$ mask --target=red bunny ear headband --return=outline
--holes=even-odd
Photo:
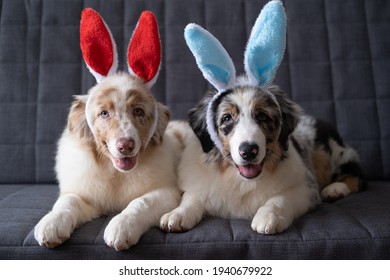
[[[107,25],[98,13],[91,8],[87,8],[82,13],[80,28],[80,45],[83,56],[88,68],[99,83],[106,77],[116,73],[118,64],[118,56],[114,39]],[[127,54],[129,73],[143,80],[146,85],[150,88],[155,82],[157,78],[161,61],[161,47],[157,22],[152,12],[148,11],[144,11],[141,15],[135,30],[130,41]]]
[[[91,8],[86,8],[82,13],[80,27],[80,46],[84,59],[89,70],[96,79],[98,84],[107,77],[116,73],[118,65],[118,56],[115,42],[109,28],[99,14]],[[152,12],[148,11],[144,11],[141,15],[137,25],[130,41],[127,53],[128,67],[130,75],[140,78],[149,89],[156,82],[161,62],[161,47],[157,22]],[[149,134],[149,140],[151,139],[157,127],[158,112],[156,104],[154,115],[154,122]],[[90,95],[86,103],[86,115],[87,123],[93,133],[92,121],[89,116],[89,106]]]

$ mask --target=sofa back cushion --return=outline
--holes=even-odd
[[[190,1],[174,0],[151,0],[137,1],[115,0],[107,1],[55,0],[13,1],[0,0],[0,126],[0,183],[30,183],[55,181],[54,166],[56,143],[66,123],[66,118],[73,95],[86,93],[95,82],[82,61],[79,45],[79,25],[81,10],[86,7],[93,7],[104,17],[112,32],[118,46],[120,69],[126,69],[124,62],[128,42],[141,11],[148,9],[154,12],[159,22],[163,49],[163,61],[159,78],[153,89],[157,99],[170,107],[176,119],[186,118],[187,111],[199,101],[209,86],[196,66],[195,61],[183,40],[183,28],[190,22],[198,23],[214,34],[229,52],[239,73],[243,71],[243,53],[252,26],[266,0],[194,0]],[[346,141],[359,151],[364,169],[369,179],[390,179],[390,51],[390,2],[378,0],[369,1],[359,0],[284,0],[288,21],[287,51],[275,81],[294,100],[303,106],[306,112],[334,123]]]

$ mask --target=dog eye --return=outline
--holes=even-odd
[[[232,116],[230,114],[226,114],[222,116],[221,123],[224,124],[225,124],[232,121]]]
[[[101,112],[100,115],[103,119],[105,119],[109,117],[109,112],[104,110],[104,111]]]
[[[134,115],[140,117],[144,116],[144,110],[142,108],[136,107],[135,109],[134,107],[133,113]]]
[[[268,118],[268,116],[264,113],[261,112],[256,114],[256,119],[261,122],[263,122],[267,120]]]
[[[220,129],[221,131],[225,136],[229,134],[232,130],[234,126],[234,122],[233,118],[231,114],[224,114],[221,119]]]

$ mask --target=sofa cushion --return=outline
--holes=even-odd
[[[267,236],[258,234],[250,229],[250,220],[236,219],[225,220],[213,217],[208,217],[192,230],[184,233],[165,233],[154,227],[143,235],[139,243],[128,250],[117,252],[105,244],[103,238],[104,230],[112,216],[100,217],[77,228],[69,240],[56,248],[50,249],[39,246],[34,237],[34,227],[43,215],[50,210],[57,197],[58,189],[53,185],[0,185],[0,259],[357,259],[390,259],[390,208],[388,204],[390,200],[390,182],[370,182],[367,191],[349,196],[334,203],[323,203],[315,210],[296,220],[291,227],[281,234]]]
[[[160,26],[163,51],[163,61],[159,78],[153,90],[157,98],[171,108],[175,118],[186,118],[187,110],[199,101],[208,87],[183,39],[183,28],[190,22],[201,24],[218,38],[231,55],[239,73],[243,71],[243,52],[252,26],[260,10],[268,0],[194,0],[190,1],[174,0],[113,1],[99,0],[94,1],[80,0],[34,1],[15,0],[0,2],[0,118],[5,125],[0,125],[0,154],[4,164],[0,164],[0,183],[52,183],[56,180],[53,171],[56,142],[65,125],[67,112],[74,94],[85,94],[94,82],[82,59],[79,47],[79,25],[81,12],[84,7],[91,7],[99,11],[110,27],[118,46],[119,69],[125,69],[125,54],[129,39],[142,10],[149,9],[155,13]],[[288,21],[286,54],[276,78],[282,89],[309,113],[335,124],[344,138],[359,151],[367,178],[379,180],[390,180],[390,80],[388,76],[390,69],[390,31],[390,2],[378,0],[367,1],[361,0],[284,0]]]

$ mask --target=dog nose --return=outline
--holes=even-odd
[[[128,155],[129,154],[133,151],[135,144],[134,140],[131,138],[123,138],[125,137],[118,139],[116,143],[116,147],[118,151],[124,155]]]
[[[243,142],[239,147],[239,153],[241,157],[245,160],[250,161],[256,158],[257,154],[258,156],[259,149],[258,145],[254,143],[248,142]]]

